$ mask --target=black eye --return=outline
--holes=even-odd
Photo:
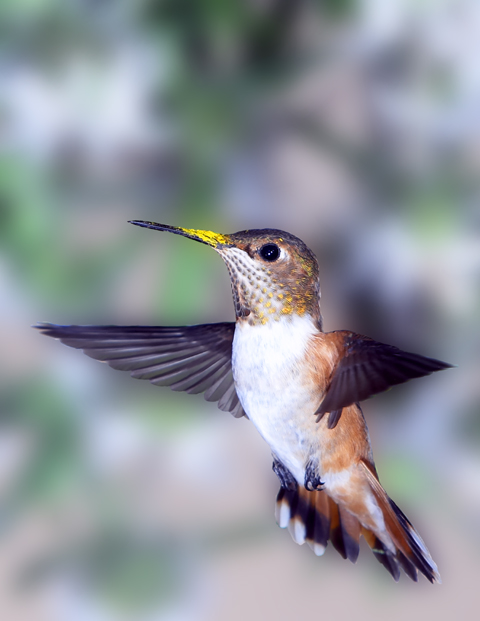
[[[262,258],[267,261],[270,262],[276,261],[280,255],[280,250],[278,246],[272,243],[268,243],[270,244],[266,244],[260,248],[259,253]]]

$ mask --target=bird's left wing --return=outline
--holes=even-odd
[[[108,363],[112,368],[127,371],[136,379],[147,379],[153,384],[167,386],[176,391],[184,391],[190,393],[203,393],[207,401],[218,402],[219,409],[230,412],[235,417],[246,416],[235,390],[231,364],[233,336],[235,327],[235,323],[220,323],[178,327],[122,326],[66,326],[43,323],[34,326],[44,334],[56,338],[67,345],[84,351],[88,356]]]
[[[322,402],[316,412],[319,421],[324,414],[329,413],[328,428],[334,428],[338,422],[343,408],[384,391],[392,386],[453,366],[442,361],[403,351],[396,347],[378,342],[370,338],[347,331],[334,331],[324,335],[326,345],[337,351],[337,362]]]

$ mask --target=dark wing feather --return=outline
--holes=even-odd
[[[36,326],[43,334],[53,337],[74,348],[81,349],[90,357],[106,362],[114,369],[129,371],[133,378],[148,379],[152,384],[168,386],[173,390],[191,393],[204,393],[206,401],[217,401],[221,410],[230,412],[237,418],[245,415],[235,390],[231,365],[232,345],[235,323],[220,323],[180,327],[120,326],[65,326],[43,323]]]
[[[386,390],[394,385],[402,383],[414,378],[421,377],[453,366],[442,361],[403,351],[396,347],[378,342],[367,337],[344,331],[329,333],[339,349],[339,361],[336,367],[322,403],[316,412],[319,416],[318,421],[325,413],[336,411]]]

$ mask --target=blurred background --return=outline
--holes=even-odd
[[[480,521],[480,293],[480,5],[474,0],[103,0],[2,0],[0,7],[0,618],[15,621],[208,621],[305,618],[344,619],[474,618],[479,603]],[[444,585],[413,584],[404,575],[396,585],[364,545],[355,567],[329,547],[321,559],[276,526],[273,513],[277,487],[268,449],[248,420],[235,420],[202,399],[137,382],[30,329],[35,322],[180,325],[234,319],[228,276],[220,257],[203,245],[126,224],[132,218],[224,232],[267,227],[286,229],[306,241],[320,259],[325,329],[350,329],[407,349],[454,363],[459,367],[408,383],[364,404],[382,484],[419,529],[439,566]]]

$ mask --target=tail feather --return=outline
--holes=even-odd
[[[413,581],[418,582],[418,575],[417,570],[415,566],[403,553],[399,551],[397,555],[396,559],[401,566],[404,571]]]
[[[404,557],[402,566],[408,566],[406,560],[417,569],[431,582],[442,583],[438,569],[422,539],[406,516],[387,494],[381,485],[374,470],[366,462],[361,462],[371,489],[379,506],[383,513],[386,528],[397,549],[397,556],[400,551]]]
[[[356,517],[341,506],[336,504],[331,497],[327,496],[329,502],[331,515],[330,532],[330,539],[334,547],[343,558],[355,563],[359,554],[359,541],[361,530],[359,521]]]
[[[423,541],[406,516],[394,502],[389,497],[388,500],[399,522],[403,527],[409,547],[411,551],[410,560],[406,554],[405,559],[418,568],[427,578],[431,582],[437,582],[441,583],[441,579],[437,567]]]
[[[334,547],[345,560],[347,556],[343,539],[343,531],[341,527],[339,510],[337,504],[333,502],[331,498],[327,497],[329,502],[330,508],[331,517],[330,528],[330,539]]]
[[[334,546],[343,558],[356,562],[359,552],[359,540],[361,529],[359,522],[352,514],[340,507],[324,492],[308,492],[303,486],[292,491],[281,487],[277,497],[275,514],[278,525],[282,528],[287,528],[295,542],[301,545],[306,542],[318,557],[323,554],[330,539]]]
[[[372,530],[361,525],[358,519],[341,504],[337,504],[325,491],[307,491],[302,485],[293,491],[281,488],[277,496],[276,515],[277,522],[282,529],[287,527],[295,542],[301,545],[306,542],[318,557],[323,554],[329,540],[342,557],[355,563],[359,553],[359,537],[363,535],[377,560],[383,565],[397,582],[400,577],[400,567],[414,581],[418,580],[417,569],[431,582],[441,582],[437,568],[424,543],[404,514],[377,483],[383,492],[384,498],[375,496],[384,516],[387,536],[385,544]],[[395,546],[392,550],[391,540]]]
[[[361,526],[357,518],[343,507],[337,504],[338,508],[342,543],[346,558],[355,564],[359,554],[359,540],[361,532]],[[330,503],[335,504],[333,500],[330,497]]]
[[[413,581],[418,582],[418,576],[417,570],[414,564],[398,549],[395,556],[372,531],[362,528],[362,534],[372,550],[375,557],[387,570],[391,574],[395,581],[398,581],[400,577],[400,566],[404,571]]]
[[[277,496],[275,514],[278,525],[282,528],[287,528],[295,542],[301,545],[306,541],[317,556],[323,555],[330,536],[330,516],[331,508],[328,495],[316,493],[308,493],[305,488],[301,488],[304,493],[299,493],[299,489],[291,490],[281,487]]]

